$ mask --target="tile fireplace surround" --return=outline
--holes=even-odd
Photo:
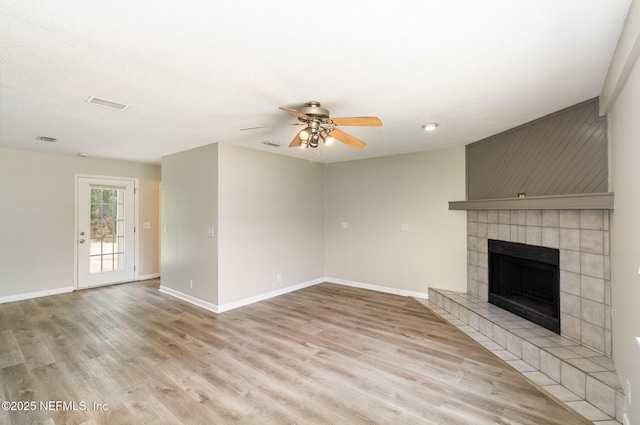
[[[479,210],[467,211],[468,293],[486,301],[488,297],[488,239],[494,239],[560,249],[560,305],[561,335],[572,339],[609,357],[612,355],[611,319],[611,296],[609,234],[609,209],[558,210],[519,209],[515,210]]]
[[[551,395],[595,424],[609,425],[621,423],[625,404],[625,394],[617,376],[612,358],[610,255],[609,227],[610,209],[467,209],[467,257],[468,277],[466,294],[429,288],[429,299],[423,302],[431,309],[500,357]],[[488,239],[522,243],[560,249],[560,314],[561,336],[488,303]]]

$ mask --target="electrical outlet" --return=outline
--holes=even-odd
[[[409,224],[407,223],[402,223],[401,226],[401,230],[404,231],[409,231]]]
[[[167,231],[167,225],[165,225],[167,224],[163,225],[163,232],[166,233]]]
[[[192,290],[193,287],[193,280],[191,279],[189,279],[189,285]]]
[[[341,227],[343,229],[348,229],[348,223],[346,222],[342,222]]]
[[[211,238],[215,237],[215,229],[213,228],[208,228],[206,232],[206,236]]]
[[[151,223],[149,222],[144,222],[143,225],[143,229],[150,229],[151,227]]]
[[[277,282],[282,282],[282,274],[277,274],[276,278]]]

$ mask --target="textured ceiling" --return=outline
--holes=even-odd
[[[158,163],[161,156],[219,141],[322,162],[342,161],[464,145],[599,95],[631,0],[606,0],[362,1],[238,0],[233,2],[185,0],[175,1],[1,0],[0,5],[0,146],[68,154],[86,153],[91,156]],[[368,144],[358,152],[338,143],[317,150],[286,147],[296,133],[296,119],[277,106],[300,107],[308,100],[319,100],[335,117],[377,115],[385,124],[380,128],[342,127]],[[121,112],[85,103],[91,95],[127,104],[129,108]],[[424,132],[420,126],[431,121],[441,124],[435,132]],[[243,132],[238,129],[264,125],[284,126]],[[37,135],[55,137],[59,142],[47,143],[36,140]],[[264,140],[284,146],[266,147]]]

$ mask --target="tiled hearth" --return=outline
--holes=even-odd
[[[467,293],[463,293],[429,288],[429,301],[423,301],[427,306],[493,352],[553,396],[598,425],[619,424],[624,413],[625,397],[612,360],[610,257],[609,246],[609,209],[593,209],[558,210],[550,209],[499,209],[495,210],[467,210]],[[488,296],[488,239],[555,248],[560,252],[560,316],[561,336],[487,302]]]
[[[460,329],[513,367],[550,394],[597,425],[619,425],[622,417],[625,400],[612,360],[608,357],[571,339],[563,337],[485,301],[472,294],[429,288],[429,300],[419,300],[433,311]]]

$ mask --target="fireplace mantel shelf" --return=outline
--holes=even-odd
[[[518,198],[485,199],[479,200],[449,201],[449,210],[494,210],[507,209],[511,210],[524,209],[614,209],[614,193],[610,192],[602,193],[577,194],[565,195],[537,196]]]

